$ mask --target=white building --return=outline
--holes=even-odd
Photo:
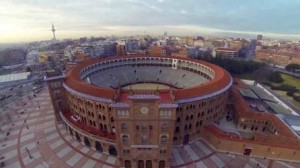
[[[27,65],[34,65],[39,63],[39,59],[38,52],[37,50],[32,50],[28,52],[26,56],[26,61]]]

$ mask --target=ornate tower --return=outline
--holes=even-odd
[[[52,23],[52,28],[53,36],[53,40],[56,40],[55,31],[56,31],[54,27],[53,22]]]

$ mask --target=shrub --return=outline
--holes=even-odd
[[[293,97],[294,96],[294,92],[289,91],[285,94],[288,96]]]
[[[298,91],[296,87],[285,84],[282,84],[278,86],[273,86],[272,89],[276,90],[280,90],[289,92],[293,92],[293,93]]]
[[[293,99],[298,102],[300,102],[300,96],[293,96]]]

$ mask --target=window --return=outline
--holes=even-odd
[[[128,129],[128,128],[127,124],[122,124],[121,127],[122,132],[123,131],[127,131]]]
[[[129,160],[125,160],[124,164],[125,168],[131,168],[131,162]]]
[[[175,131],[177,134],[180,130],[179,126],[178,128],[177,126]]]
[[[123,135],[122,138],[123,143],[127,144],[129,140],[129,137],[127,135]]]
[[[141,140],[141,144],[145,144],[144,145],[149,143],[149,139],[147,135],[142,135]]]
[[[144,125],[141,126],[142,131],[147,131],[148,127]]]
[[[180,120],[180,116],[179,118],[178,116],[176,122],[180,122],[181,118]]]
[[[167,137],[166,135],[162,135],[161,138],[161,144],[165,144],[166,143],[168,138]]]
[[[168,128],[167,125],[168,124],[163,124],[161,127],[161,131],[166,132]]]
[[[147,160],[146,163],[146,168],[152,168],[152,161],[151,160]]]

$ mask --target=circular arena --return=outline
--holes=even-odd
[[[68,108],[60,113],[62,121],[70,134],[76,139],[87,146],[101,152],[117,157],[121,167],[157,167],[162,168],[171,166],[172,147],[187,144],[201,137],[201,131],[205,125],[219,121],[224,114],[229,89],[232,84],[232,78],[228,72],[217,66],[203,61],[177,57],[129,56],[127,57],[111,57],[100,59],[92,59],[80,63],[66,73],[63,85]]]

